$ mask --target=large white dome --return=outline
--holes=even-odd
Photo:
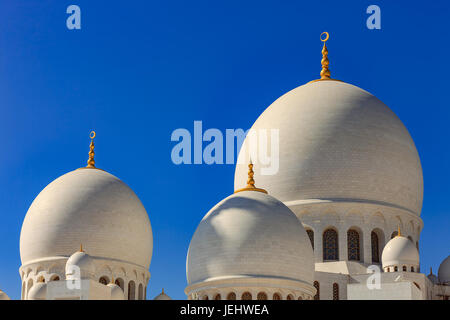
[[[94,258],[98,257],[123,261],[148,269],[151,261],[153,244],[152,230],[147,213],[141,202],[132,190],[124,183],[116,177],[104,171],[97,169],[80,169],[68,173],[51,182],[35,199],[27,212],[22,228],[20,239],[20,250],[22,265],[41,259],[56,257],[68,257],[82,245],[85,250]]]
[[[190,243],[187,259],[187,278],[189,285],[208,281],[254,277],[263,277],[298,281],[312,285],[314,274],[314,261],[312,247],[305,230],[298,219],[292,211],[282,203],[273,197],[264,193],[255,191],[242,191],[225,198],[209,211],[200,223]]]
[[[321,199],[332,201],[354,201],[379,204],[405,209],[419,216],[421,210],[423,197],[423,180],[420,160],[412,138],[398,117],[382,102],[371,94],[355,86],[340,81],[328,80],[311,82],[292,90],[279,98],[262,113],[251,128],[256,130],[265,129],[270,139],[270,129],[279,129],[279,171],[273,175],[261,175],[260,170],[256,170],[255,177],[260,185],[264,185],[268,192],[288,205],[304,201]],[[246,155],[241,151],[235,173],[235,190],[246,185]],[[252,157],[259,168],[267,166]]]

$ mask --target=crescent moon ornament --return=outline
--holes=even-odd
[[[328,41],[329,37],[329,33],[328,32],[324,32],[320,35],[320,39],[323,43],[324,42]],[[325,38],[323,38],[323,35],[325,35]]]
[[[97,136],[96,135],[95,131],[91,131],[90,136],[91,139],[93,139]]]

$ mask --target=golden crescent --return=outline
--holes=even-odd
[[[323,32],[320,36],[320,38],[322,42],[326,42],[329,38],[329,33],[327,32]],[[322,36],[325,35],[327,36],[323,39]]]
[[[97,136],[96,135],[95,131],[91,131],[90,136],[91,139],[93,139]]]

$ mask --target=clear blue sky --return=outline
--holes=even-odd
[[[98,1],[76,0],[32,1],[2,0],[0,7],[0,288],[16,299],[20,297],[19,256],[19,238],[22,221],[31,202],[46,185],[62,174],[86,164],[90,129],[97,130],[96,157],[98,166],[121,178],[137,193],[149,213],[154,235],[154,249],[147,297],[157,296],[163,286],[173,298],[184,299],[186,253],[191,238],[199,221],[212,206],[233,191],[234,165],[174,165],[169,155],[174,144],[170,139],[171,132],[178,127],[192,130],[194,120],[203,120],[203,128],[249,128],[263,110],[282,94],[317,77],[320,71],[321,45],[318,38],[321,31],[330,31],[331,37],[328,43],[331,75],[370,91],[386,103],[400,118],[409,130],[418,148],[424,170],[425,192],[422,215],[425,225],[420,242],[422,270],[428,272],[430,265],[436,270],[442,260],[449,254],[450,174],[449,128],[450,108],[448,101],[450,65],[448,61],[450,3],[446,1],[233,1]],[[71,31],[66,28],[66,7],[74,3],[81,7],[82,30]],[[367,30],[365,9],[372,3],[381,6],[382,30]]]

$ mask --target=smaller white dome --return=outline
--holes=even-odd
[[[3,300],[10,300],[9,296],[1,290],[0,291],[0,301]]]
[[[169,296],[165,294],[164,290],[163,288],[161,293],[162,294],[160,294],[153,299],[154,300],[172,300]]]
[[[419,267],[419,254],[417,249],[413,243],[408,238],[401,236],[396,236],[388,242],[383,250],[382,255],[382,264],[383,268],[391,266],[401,266],[405,265]]]
[[[70,280],[79,279],[92,278],[95,273],[95,265],[93,259],[85,252],[81,250],[71,255],[68,260],[65,267],[66,279]]]
[[[125,300],[124,292],[123,291],[119,286],[114,283],[110,283],[107,285],[110,289],[111,287],[111,300]]]
[[[47,284],[43,282],[38,282],[31,288],[28,294],[28,300],[46,300],[47,292]]]
[[[440,283],[443,284],[450,285],[450,254],[441,264],[438,271],[438,278]]]

